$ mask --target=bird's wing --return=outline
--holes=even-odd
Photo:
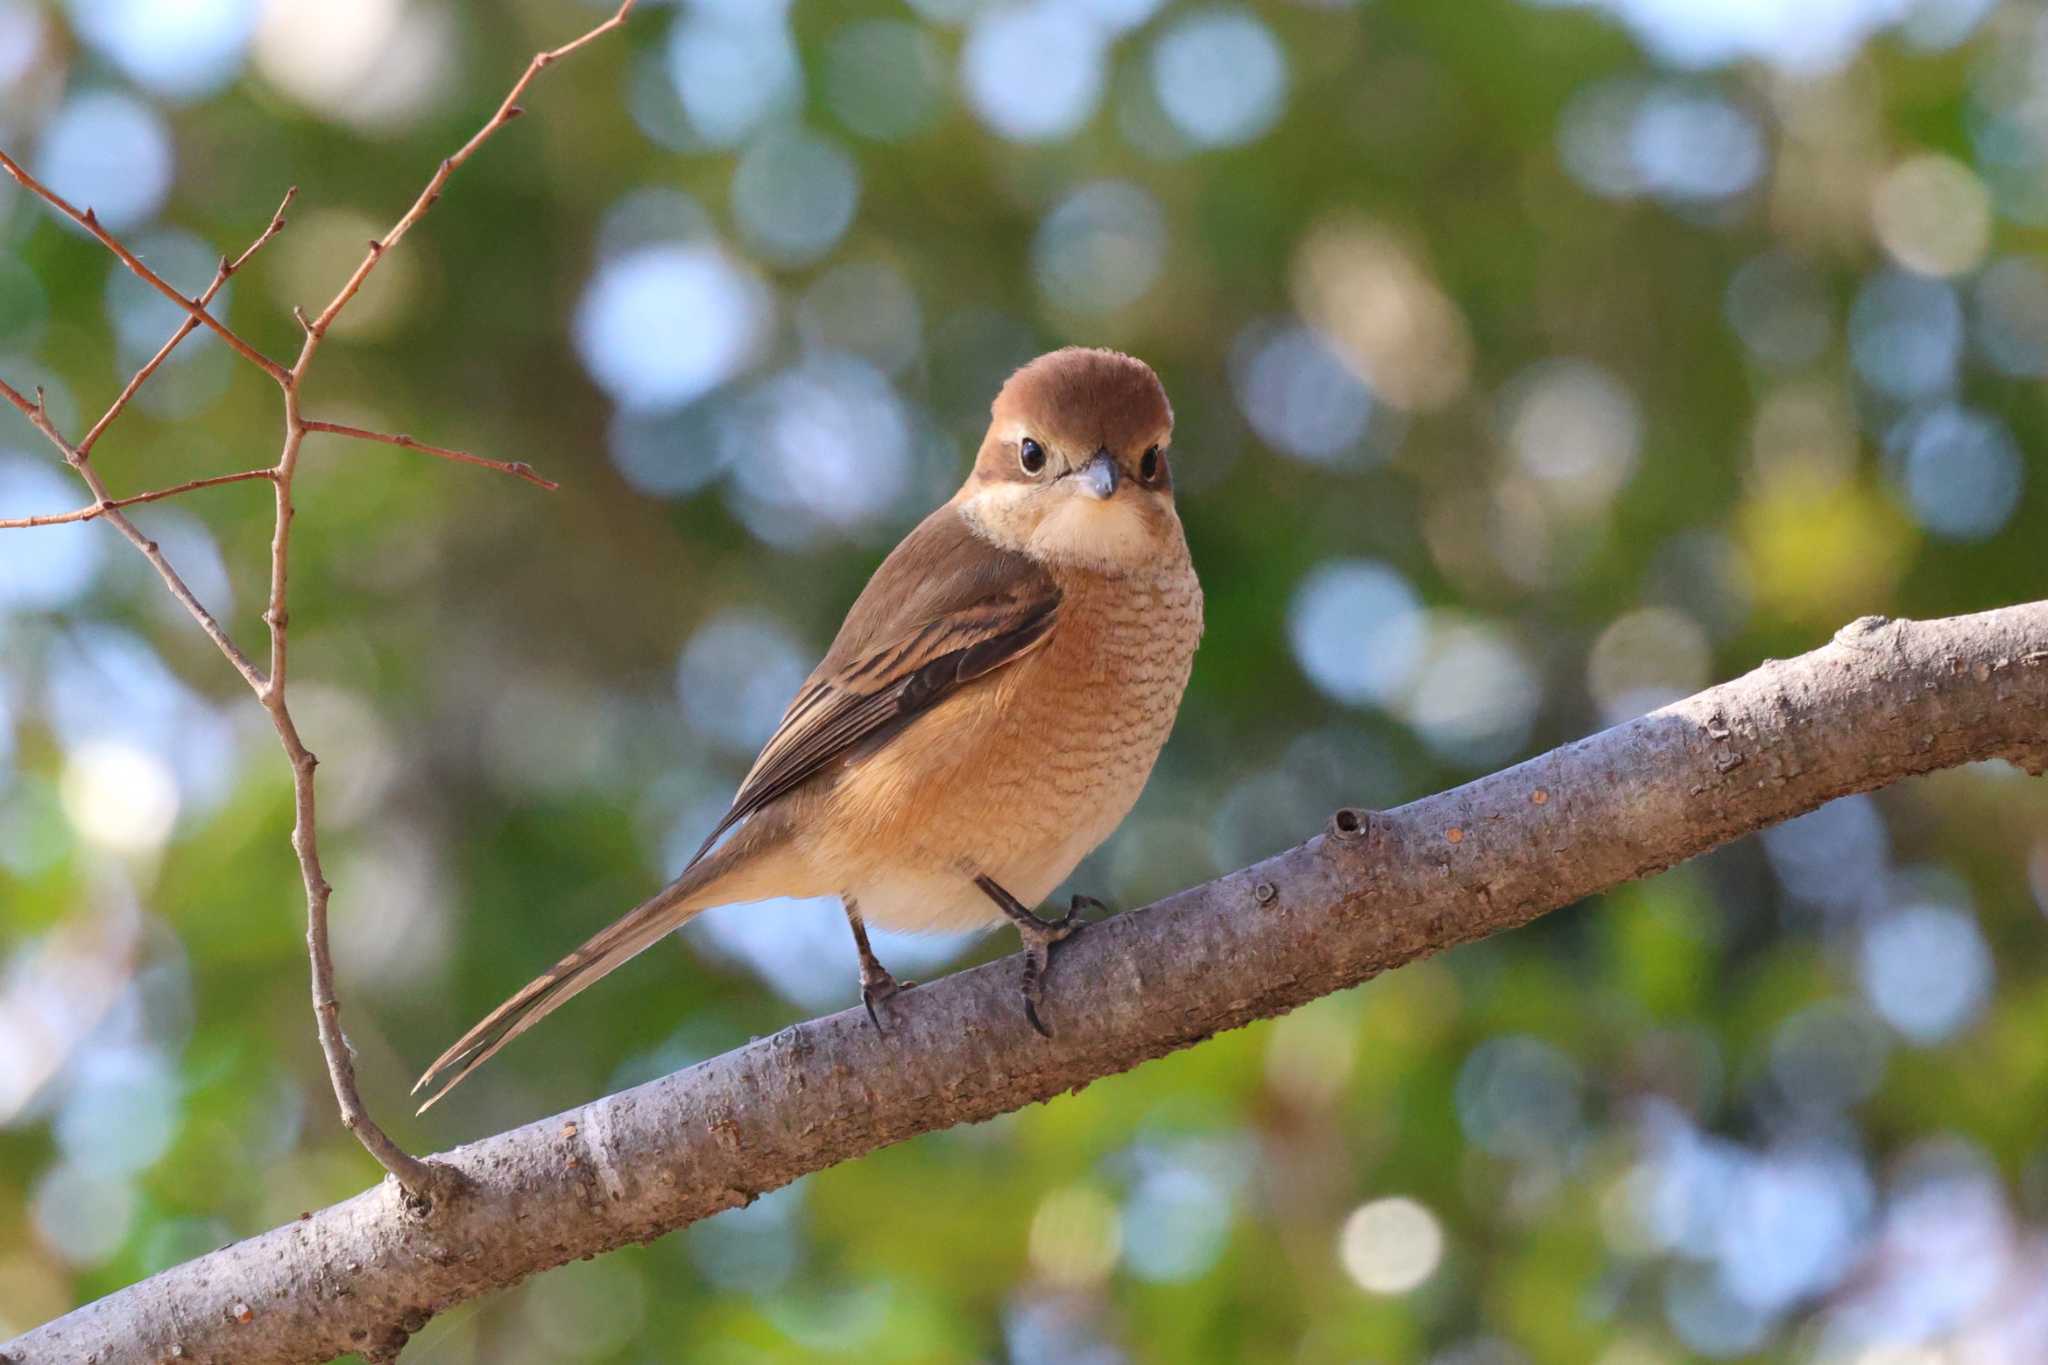
[[[1025,556],[998,548],[975,536],[949,504],[931,515],[884,561],[850,612],[832,648],[790,705],[725,814],[698,851],[698,859],[734,825],[848,756],[856,747],[886,738],[957,690],[1026,655],[1048,640],[1062,595],[1048,573]]]

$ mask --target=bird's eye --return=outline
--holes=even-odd
[[[1157,445],[1147,449],[1141,458],[1138,472],[1141,481],[1147,484],[1156,483],[1163,470],[1163,458]]]
[[[1035,474],[1044,469],[1047,461],[1046,453],[1041,445],[1031,438],[1025,438],[1021,441],[1019,458],[1021,467],[1026,473]]]

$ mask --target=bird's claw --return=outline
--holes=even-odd
[[[1025,1015],[1034,1030],[1044,1038],[1052,1039],[1052,1032],[1039,1015],[1039,1007],[1043,1000],[1044,980],[1051,966],[1051,947],[1070,935],[1078,925],[1071,925],[1052,933],[1049,925],[1048,932],[1043,938],[1026,934],[1026,958],[1023,971],[1022,994]]]
[[[1100,900],[1076,893],[1071,899],[1068,911],[1057,920],[1047,921],[1033,915],[1016,921],[1026,952],[1022,993],[1027,1020],[1040,1036],[1050,1039],[1054,1035],[1040,1016],[1039,1008],[1043,1000],[1044,984],[1052,962],[1052,949],[1088,925],[1082,911],[1089,909],[1107,911],[1108,907]]]
[[[917,986],[917,981],[898,981],[878,964],[874,972],[863,970],[861,978],[861,999],[871,1023],[879,1033],[886,1035],[888,1031],[882,1024],[877,1011],[878,1004],[887,1010],[896,996]]]
[[[1077,928],[1084,923],[1080,918],[1083,910],[1091,910],[1107,915],[1111,908],[1104,902],[1097,898],[1079,893],[1074,893],[1070,899],[1070,907],[1066,915],[1062,917],[1061,924],[1074,923]]]
[[[1108,907],[1095,898],[1079,894],[1072,896],[1068,912],[1056,921],[1042,919],[1024,906],[988,875],[975,877],[976,884],[1016,926],[1026,952],[1022,992],[1027,1020],[1040,1035],[1049,1039],[1053,1036],[1038,1012],[1043,999],[1044,980],[1051,967],[1051,949],[1086,926],[1081,912],[1088,907],[1106,911]]]

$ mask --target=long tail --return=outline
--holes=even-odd
[[[508,1043],[572,998],[705,909],[750,897],[736,883],[756,879],[732,874],[749,870],[735,865],[752,861],[760,840],[745,837],[754,831],[744,829],[715,853],[694,863],[676,881],[574,950],[491,1012],[438,1057],[414,1086],[412,1093],[429,1092],[416,1113],[424,1112]]]

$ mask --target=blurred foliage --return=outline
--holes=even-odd
[[[462,1026],[674,870],[884,549],[954,485],[1007,369],[1067,341],[1124,346],[1156,364],[1178,404],[1181,505],[1209,598],[1209,631],[1177,733],[1137,814],[1074,881],[1127,907],[1288,845],[1340,803],[1392,805],[1821,641],[1856,614],[1948,615],[2042,594],[2048,353],[2048,12],[2031,0],[1215,5],[1147,0],[778,4],[661,5],[553,72],[375,278],[315,367],[309,412],[538,465],[559,495],[395,450],[314,437],[301,477],[292,587],[296,706],[317,753],[346,1020],[373,1110],[419,1150],[526,1121],[852,1000],[853,958],[832,908],[776,905],[711,915],[526,1037],[425,1122],[404,1118],[407,1081]],[[408,1361],[1559,1362],[2036,1360],[2048,1332],[2047,790],[1992,765],[1845,802],[1697,863],[1024,1113],[880,1152],[650,1246],[562,1270],[433,1322]],[[111,531],[86,525],[0,537],[0,1333],[361,1188],[376,1172],[335,1123],[308,1015],[286,766],[240,684]],[[594,19],[573,3],[0,1],[0,137],[194,290],[300,184],[292,225],[229,291],[233,325],[274,355],[494,103],[530,54]],[[0,185],[0,369],[78,433],[176,321],[81,236]],[[272,460],[280,428],[273,386],[196,339],[94,452],[120,493]],[[137,512],[240,638],[258,640],[269,498],[238,485]],[[0,516],[82,502],[52,451],[10,413],[0,420]],[[880,944],[914,976],[1009,944]]]

